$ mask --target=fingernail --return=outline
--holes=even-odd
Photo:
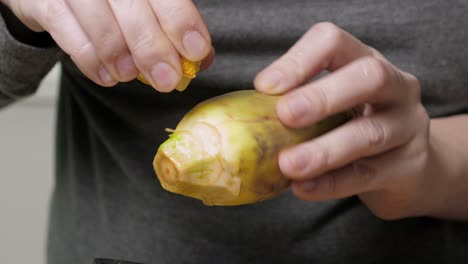
[[[173,67],[166,63],[158,63],[152,70],[151,75],[157,89],[163,92],[168,92],[175,88],[179,80],[179,76],[178,78],[176,71],[173,68]]]
[[[275,69],[269,69],[259,74],[257,81],[257,89],[258,89],[264,92],[274,92],[279,91],[279,85],[283,77],[283,74],[279,71]]]
[[[298,184],[299,189],[303,192],[312,192],[316,190],[318,185],[317,182],[318,181],[313,180],[311,181],[307,181],[299,183]]]
[[[279,158],[279,164],[281,171],[287,175],[296,176],[301,176],[306,167],[308,163],[308,161],[307,156],[299,151],[287,151],[289,152],[282,153]]]
[[[112,76],[107,69],[103,66],[101,66],[99,71],[99,75],[102,81],[107,84],[111,84],[115,82],[114,78]]]
[[[188,59],[196,61],[202,60],[209,52],[210,48],[207,42],[199,32],[195,31],[191,31],[187,33],[186,33],[183,39],[183,43],[184,47],[188,54]]]
[[[138,72],[135,64],[130,54],[126,54],[119,57],[116,64],[117,64],[117,68],[119,73],[120,79],[120,81],[126,80],[128,78],[133,78]]]
[[[294,121],[301,120],[309,111],[309,103],[307,99],[301,94],[293,93],[293,94],[286,96],[279,101],[278,106],[278,114],[281,120],[286,121],[290,123]]]

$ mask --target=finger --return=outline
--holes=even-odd
[[[412,120],[418,120],[411,118],[401,118],[402,115],[413,116],[408,109],[398,110],[357,118],[318,138],[293,147],[280,153],[279,160],[279,165],[282,172],[285,176],[294,180],[302,180],[311,179],[329,171],[339,168],[356,160],[378,154],[387,151],[403,144],[409,141],[417,128]]]
[[[129,52],[124,38],[108,4],[107,1],[85,0],[67,0],[67,2],[78,21],[95,48],[98,56],[106,68],[114,78],[119,81],[129,81],[137,77],[138,71]]]
[[[43,25],[44,29],[49,32],[61,49],[70,56],[80,70],[89,78],[98,84],[104,86],[111,86],[117,83],[109,72],[100,61],[100,60],[93,45],[81,27],[78,21],[74,16],[66,2],[63,0],[55,0],[50,2],[45,16],[41,17],[40,24]]]
[[[176,0],[166,1],[150,0],[151,4],[159,22],[167,37],[182,56],[192,61],[201,61],[211,52],[211,39],[207,28],[203,19],[194,3],[190,0]]]
[[[333,114],[341,112],[366,103],[378,103],[382,105],[389,105],[396,102],[407,102],[409,98],[416,97],[418,93],[416,87],[409,87],[409,83],[400,71],[393,67],[389,62],[371,57],[365,57],[357,60],[329,75],[290,92],[282,97],[277,106],[277,112],[278,116],[283,123],[291,127],[302,127],[313,123]]]
[[[315,179],[303,181],[296,181],[292,182],[291,187],[295,195],[304,200],[315,201],[319,201],[344,198],[374,190],[381,186],[380,185],[379,181],[383,179],[382,170],[376,166],[376,162],[372,162],[370,159],[365,161],[358,161],[346,167],[326,173]]]
[[[214,47],[213,49],[212,47],[210,52],[206,57],[206,58],[202,60],[200,67],[200,71],[204,71],[209,68],[210,65],[214,62],[215,54],[216,53]]]
[[[258,74],[255,80],[255,87],[259,90],[266,93],[275,94],[283,93],[304,83],[323,70],[333,71],[359,58],[366,56],[374,56],[375,52],[374,50],[361,42],[350,34],[335,25],[326,22],[315,25],[284,55]]]
[[[354,195],[362,195],[366,199],[366,203],[372,203],[373,192],[385,190],[397,190],[402,193],[415,193],[411,190],[417,189],[418,182],[423,182],[416,177],[408,177],[414,175],[419,175],[421,170],[427,165],[428,157],[428,153],[420,151],[419,142],[414,142],[411,146],[399,148],[393,150],[371,158],[362,159],[342,168],[328,172],[312,180],[300,181],[293,181],[291,186],[294,193],[302,199],[315,201],[344,198]]]
[[[162,92],[168,92],[173,90],[180,81],[182,73],[179,54],[166,36],[159,24],[151,6],[147,1],[110,0],[109,3],[118,22],[135,63],[147,81],[149,81],[153,87]]]

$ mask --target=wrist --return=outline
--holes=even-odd
[[[466,197],[466,191],[468,191],[466,184],[468,183],[464,176],[464,164],[468,161],[464,161],[466,154],[463,150],[465,146],[458,140],[459,133],[463,134],[463,130],[458,130],[454,124],[458,123],[457,117],[432,119],[430,127],[429,160],[426,172],[424,178],[425,189],[423,198],[426,202],[424,215],[432,217],[455,219],[465,218],[468,211],[468,207],[464,208],[459,206]]]
[[[440,120],[432,119],[430,127],[429,150],[430,156],[425,176],[428,180],[426,184],[430,186],[429,190],[425,193],[424,198],[428,201],[428,205],[426,209],[426,215],[436,217],[441,214],[442,209],[446,203],[450,184],[451,175],[456,174],[451,171],[455,169],[449,163],[454,162],[447,158],[446,149],[448,144],[441,131]]]

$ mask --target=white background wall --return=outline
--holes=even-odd
[[[46,227],[49,197],[53,186],[53,145],[55,113],[54,109],[56,100],[58,68],[56,67],[42,83],[37,94],[16,104],[0,110],[0,262],[12,264],[45,264],[45,249]]]

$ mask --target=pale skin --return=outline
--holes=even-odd
[[[35,31],[45,31],[49,32],[58,45],[66,52],[85,75],[99,85],[109,87],[118,83],[132,80],[141,72],[148,81],[160,92],[169,92],[175,89],[181,78],[182,72],[180,61],[180,55],[192,61],[204,61],[203,65],[209,64],[214,51],[211,45],[211,38],[207,28],[198,10],[191,0],[80,0],[0,0],[5,3],[26,26]],[[183,19],[188,17],[192,19]]]
[[[354,108],[360,114],[353,120],[321,137],[283,151],[278,158],[282,173],[291,180],[293,192],[301,199],[315,201],[341,198],[357,195],[376,216],[387,220],[419,216],[425,216],[448,219],[468,220],[468,181],[468,114],[444,118],[430,119],[420,100],[420,85],[416,77],[399,69],[388,61],[377,51],[331,23],[320,23],[313,26],[289,51],[257,75],[254,83],[257,90],[271,94],[285,94],[277,106],[277,113],[283,124],[294,128],[307,126],[334,113]],[[0,0],[10,7],[22,22],[34,31],[48,31],[57,43],[72,59],[84,74],[99,85],[112,86],[119,82],[133,80],[140,71],[159,92],[168,92],[174,89],[181,77],[180,56],[196,61],[203,60],[205,67],[209,65],[214,54],[208,29],[195,5],[189,0]],[[326,69],[328,75],[310,83],[306,82]]]
[[[284,124],[291,127],[304,127],[332,114],[354,108],[358,110],[359,116],[343,126],[321,137],[286,150],[280,154],[279,163],[282,173],[291,180],[294,193],[302,199],[312,201],[341,198],[357,195],[368,208],[377,216],[384,219],[396,219],[418,216],[428,216],[451,219],[468,220],[468,166],[468,115],[462,115],[445,118],[430,119],[420,100],[420,86],[416,77],[399,69],[388,61],[377,51],[331,23],[321,23],[314,26],[284,55],[260,73],[255,80],[256,89],[266,93],[285,95],[277,106],[277,114]],[[325,69],[331,74],[310,83],[305,82]]]

